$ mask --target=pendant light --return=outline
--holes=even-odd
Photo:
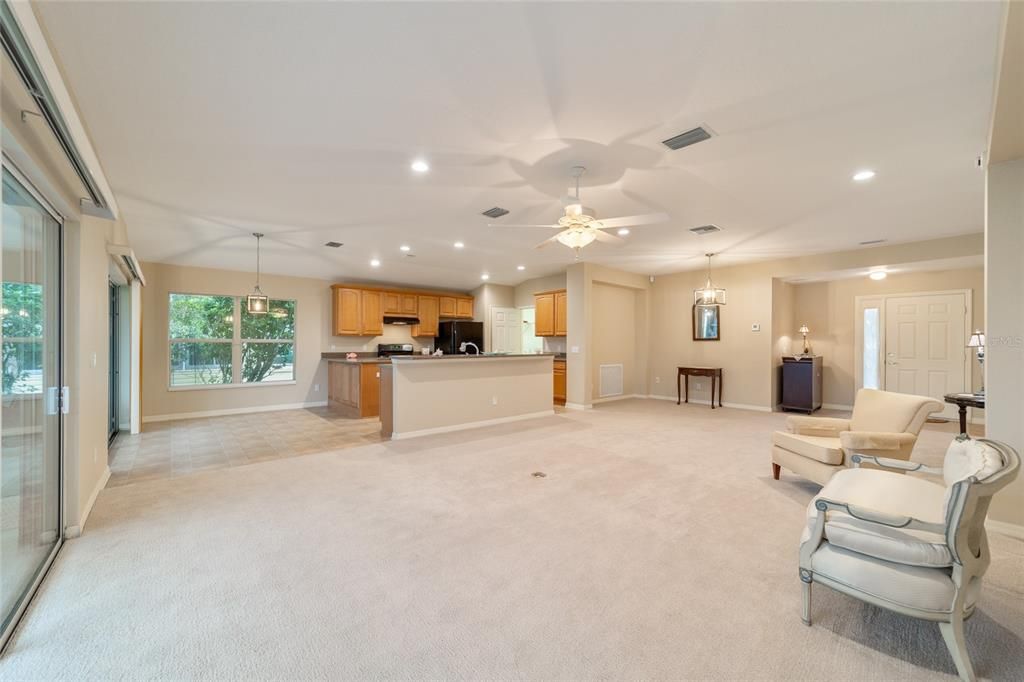
[[[706,283],[703,288],[694,289],[694,305],[726,305],[726,290],[722,288],[718,288],[714,287],[711,277],[711,260],[713,253],[704,254],[708,259]]]
[[[267,314],[269,309],[269,298],[261,291],[259,283],[260,271],[260,241],[264,234],[259,232],[253,234],[257,241],[256,278],[256,282],[254,292],[247,296],[246,303],[247,312],[251,315],[260,315]]]

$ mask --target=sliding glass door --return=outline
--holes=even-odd
[[[61,420],[60,413],[61,359],[61,222],[5,162],[3,166],[0,279],[0,318],[2,322],[2,408],[0,412],[0,625],[0,645],[4,644],[61,542]]]

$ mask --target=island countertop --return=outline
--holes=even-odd
[[[481,360],[531,358],[543,358],[547,357],[552,358],[556,357],[557,353],[494,353],[472,354],[426,355],[412,355],[392,356],[392,362],[413,362],[436,361],[465,360]]]

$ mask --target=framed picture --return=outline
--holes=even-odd
[[[693,335],[693,341],[715,341],[720,340],[720,305],[714,305],[694,304],[692,313]]]

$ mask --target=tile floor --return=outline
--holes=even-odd
[[[145,424],[143,433],[136,435],[119,434],[110,450],[111,476],[107,487],[190,474],[197,471],[210,470],[357,446],[380,441],[380,423],[378,418],[360,419],[345,418],[332,412],[327,408],[311,408]]]

